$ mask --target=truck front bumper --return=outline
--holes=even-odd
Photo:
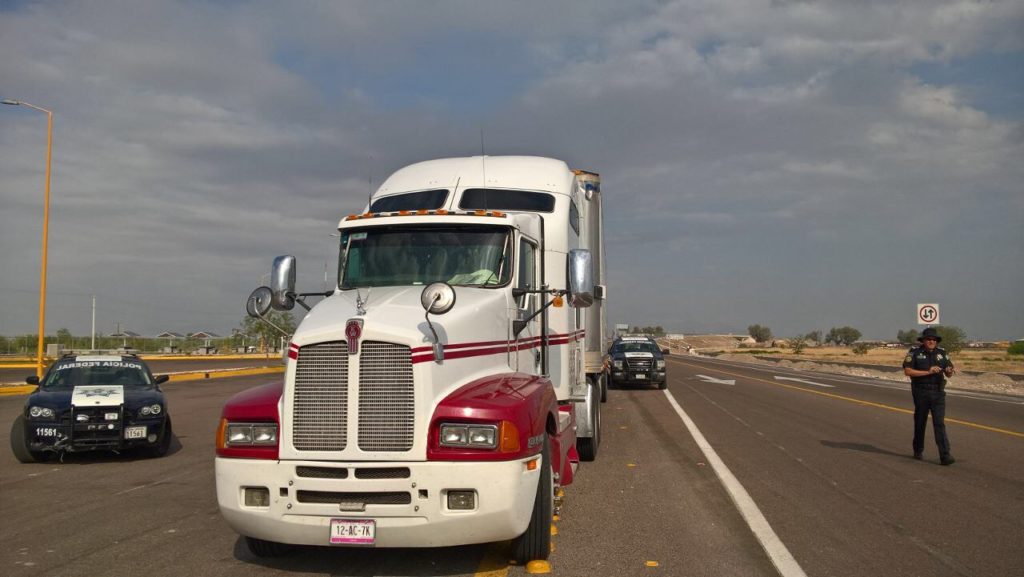
[[[217,496],[221,512],[228,524],[239,534],[272,542],[307,545],[329,545],[331,519],[373,520],[376,526],[375,547],[431,547],[483,543],[511,539],[523,533],[528,526],[536,493],[540,467],[528,471],[525,463],[537,457],[505,462],[358,462],[279,461],[217,457],[215,461]],[[453,510],[448,507],[449,490],[475,492],[475,508],[471,510]],[[245,488],[266,488],[269,492],[269,506],[246,506]],[[409,470],[406,478],[387,478],[404,469]],[[370,504],[380,499],[399,502],[393,504]]]

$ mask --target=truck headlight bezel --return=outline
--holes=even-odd
[[[223,441],[225,447],[265,447],[278,446],[278,426],[274,423],[254,423],[228,422],[224,428]]]
[[[499,442],[498,425],[488,424],[448,423],[441,423],[439,429],[439,443],[442,447],[455,448],[496,449]]]

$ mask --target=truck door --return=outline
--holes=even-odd
[[[534,318],[518,336],[515,357],[515,367],[517,371],[533,374],[540,374],[541,367],[540,330],[540,315]],[[539,287],[538,276],[538,253],[537,244],[522,236],[519,241],[517,277],[516,288],[535,290]],[[516,318],[520,320],[528,318],[539,309],[541,295],[535,294],[526,294],[519,297],[516,301]]]

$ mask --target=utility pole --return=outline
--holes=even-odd
[[[90,350],[95,352],[96,348],[95,340],[96,332],[95,326],[96,310],[96,299],[95,295],[92,295],[92,320],[91,337],[92,337]]]

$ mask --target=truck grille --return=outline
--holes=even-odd
[[[358,445],[362,451],[409,451],[413,443],[414,409],[414,393],[411,354],[409,347],[387,343],[367,341],[363,344],[360,356],[359,411]]]
[[[347,447],[348,363],[347,343],[342,340],[301,347],[297,360],[294,397],[293,443],[296,449],[312,451],[341,451]]]
[[[358,425],[358,447],[364,451],[406,452],[412,448],[415,417],[413,374],[410,348],[390,343],[368,341],[362,343],[359,357],[358,414],[350,416]],[[294,392],[293,443],[296,450],[313,451],[343,451],[347,448],[348,404],[348,380],[349,358],[346,341],[337,341],[304,346],[298,352]]]
[[[627,358],[626,363],[627,369],[631,371],[650,371],[654,360],[650,358]]]

